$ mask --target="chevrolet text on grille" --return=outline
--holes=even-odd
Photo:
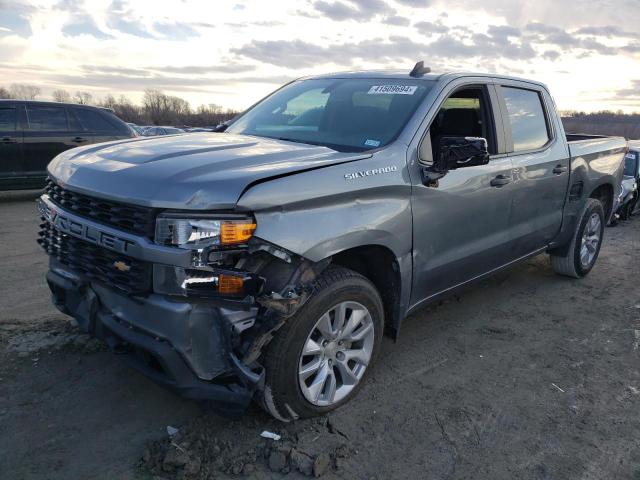
[[[109,249],[123,253],[127,253],[128,247],[136,244],[131,241],[94,228],[67,217],[47,205],[43,201],[38,201],[38,207],[43,217],[62,232],[87,241],[91,243],[105,247]]]

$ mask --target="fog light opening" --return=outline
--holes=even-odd
[[[238,295],[243,293],[244,289],[244,281],[242,277],[224,274],[220,274],[219,277],[218,290],[221,295]]]

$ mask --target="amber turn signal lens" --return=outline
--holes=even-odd
[[[257,226],[255,223],[237,222],[232,222],[226,221],[221,223],[220,241],[221,245],[229,245],[246,243],[252,236]]]
[[[218,292],[222,295],[231,295],[244,293],[243,292],[244,287],[243,282],[243,278],[236,276],[228,275],[224,274],[220,274],[218,282]]]

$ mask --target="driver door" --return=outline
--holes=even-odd
[[[502,153],[504,141],[499,110],[493,85],[475,84],[452,87],[431,122],[422,142],[430,142],[432,155],[438,155],[437,146],[440,138],[450,136],[481,137],[487,140],[490,157],[489,164],[466,167],[450,171],[436,181],[414,184],[412,204],[413,212],[413,254],[414,276],[412,298],[413,305],[504,265],[510,261],[509,246],[510,239],[508,222],[511,210],[513,173],[511,160]]]

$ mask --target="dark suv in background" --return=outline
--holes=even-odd
[[[91,106],[50,102],[9,100],[0,100],[0,190],[39,188],[44,186],[47,165],[57,155],[66,150],[77,146],[122,139],[133,137],[133,131],[110,110]]]

